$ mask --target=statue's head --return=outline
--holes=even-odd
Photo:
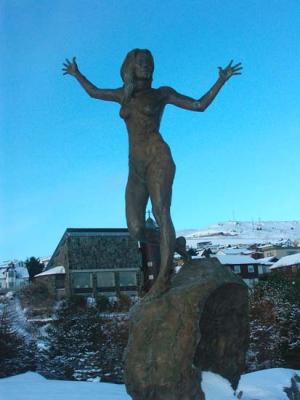
[[[125,94],[124,99],[125,102],[130,99],[136,85],[135,84],[137,80],[145,80],[151,83],[154,69],[154,62],[153,57],[150,51],[146,49],[134,49],[127,54],[121,68],[121,77],[124,83],[124,90]]]

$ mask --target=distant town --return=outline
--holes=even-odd
[[[158,263],[155,246],[146,246],[131,239],[126,228],[67,228],[59,239],[58,243],[51,256],[45,257],[38,255],[31,256],[38,261],[40,268],[30,274],[28,267],[30,260],[11,260],[3,261],[0,265],[0,294],[11,292],[25,286],[31,281],[41,282],[46,284],[51,293],[59,298],[75,295],[88,297],[100,294],[110,297],[123,293],[131,297],[137,297],[154,280],[157,272],[156,268]],[[215,257],[224,268],[230,268],[234,273],[239,275],[250,288],[261,279],[273,272],[280,272],[288,276],[293,276],[300,268],[300,221],[259,221],[253,222],[229,221],[211,225],[201,230],[185,230],[178,232],[178,236],[184,236],[186,240],[186,249],[191,258]],[[174,262],[174,270],[178,271],[184,263],[183,258],[175,253]],[[149,229],[158,229],[154,221],[149,217],[146,222]]]

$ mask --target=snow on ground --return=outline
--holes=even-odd
[[[215,224],[212,224],[202,229],[194,229],[178,231],[176,232],[177,236],[185,236],[187,243],[190,247],[196,247],[197,243],[208,241],[212,243],[212,245],[231,246],[244,244],[245,245],[249,245],[255,243],[276,243],[287,240],[300,240],[300,221],[228,221]]]
[[[93,400],[130,400],[124,385],[119,385],[106,383],[69,381],[48,380],[36,373],[28,372],[27,373],[7,378],[0,379],[0,400]],[[287,397],[283,391],[284,386],[290,386],[291,377],[300,372],[289,369],[276,368],[272,369],[259,371],[243,375],[240,382],[237,392],[243,391],[242,400],[287,400]],[[202,379],[202,387],[206,396],[206,400],[236,400],[229,382],[220,376],[210,372],[204,372]]]
[[[244,393],[244,397],[242,397],[242,400],[262,399],[271,400],[287,400],[287,396],[283,391],[283,387],[291,387],[291,377],[297,373],[299,376],[300,371],[293,370],[281,368],[275,368],[273,369],[258,371],[243,375],[240,382],[238,390],[242,390]]]
[[[125,385],[120,385],[105,383],[52,380],[47,380],[37,373],[27,372],[28,373],[17,375],[12,377],[0,379],[0,400],[84,400],[129,400],[131,399],[126,393]]]
[[[27,342],[31,340],[32,338],[32,328],[30,324],[25,316],[19,298],[16,297],[12,298],[8,304],[8,308],[9,312],[10,320],[12,324],[12,328],[20,334],[20,336],[23,336]],[[0,396],[0,400],[2,400],[1,398]]]

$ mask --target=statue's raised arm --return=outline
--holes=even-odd
[[[218,67],[219,71],[219,75],[218,79],[215,83],[206,94],[205,94],[198,100],[192,98],[178,93],[173,89],[168,87],[164,88],[166,95],[166,104],[172,104],[178,107],[193,111],[203,112],[210,105],[217,95],[222,87],[232,76],[241,74],[242,67],[240,63],[233,65],[233,60],[224,68]]]
[[[122,64],[120,74],[124,85],[117,89],[99,89],[79,72],[75,57],[71,61],[66,59],[63,68],[63,74],[74,76],[87,93],[93,98],[116,102],[121,105],[119,115],[124,120],[127,130],[129,142],[129,174],[126,189],[126,220],[131,237],[138,241],[159,244],[160,252],[160,259],[159,272],[148,296],[155,296],[160,295],[169,289],[171,276],[173,268],[173,256],[175,250],[187,258],[184,239],[176,236],[170,213],[173,180],[175,175],[175,166],[170,149],[162,137],[160,130],[160,125],[166,103],[192,111],[203,111],[209,106],[225,83],[233,76],[241,73],[241,63],[234,65],[232,60],[224,69],[219,67],[219,75],[217,80],[207,93],[198,100],[185,96],[166,86],[156,89],[152,87],[154,67],[154,60],[150,51],[146,49],[133,49],[126,56]],[[156,235],[150,234],[145,222],[145,212],[149,198],[151,199],[153,214],[159,227],[159,233]]]
[[[123,88],[113,89],[101,89],[97,87],[93,84],[83,75],[81,73],[76,62],[76,57],[73,57],[72,61],[66,59],[62,69],[64,75],[70,75],[76,78],[81,85],[88,94],[90,96],[96,99],[111,101],[115,102],[120,103],[122,102],[123,94]]]

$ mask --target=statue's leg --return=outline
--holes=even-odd
[[[151,292],[161,292],[166,291],[169,287],[170,278],[173,265],[173,259],[176,239],[174,227],[171,218],[170,211],[172,191],[172,185],[175,173],[175,165],[171,157],[165,157],[154,159],[149,166],[147,172],[147,183],[152,205],[154,215],[160,229],[160,253],[161,257],[160,272]]]
[[[130,167],[128,180],[126,188],[126,214],[127,224],[129,231],[130,235],[134,238],[139,241],[145,241],[145,212],[149,196],[148,190],[144,180],[139,177],[132,167]]]

